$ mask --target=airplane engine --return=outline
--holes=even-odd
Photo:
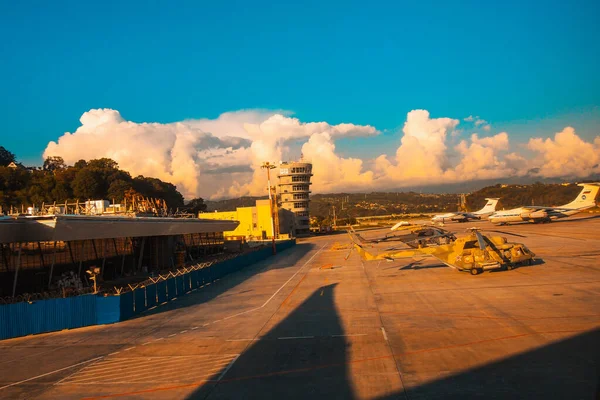
[[[543,211],[536,211],[532,212],[522,213],[521,216],[524,220],[533,219],[545,219],[549,218],[547,212]]]

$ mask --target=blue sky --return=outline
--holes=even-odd
[[[435,117],[461,118],[477,114],[492,124],[492,133],[507,129],[513,140],[525,140],[532,135],[550,135],[571,124],[586,141],[600,133],[600,30],[598,1],[494,2],[469,1],[459,2],[431,1],[406,2],[348,1],[338,2],[202,1],[180,2],[79,2],[12,2],[0,0],[0,114],[3,144],[24,161],[39,164],[46,143],[78,128],[80,115],[91,108],[117,108],[126,119],[141,122],[169,122],[192,118],[213,118],[226,111],[257,108],[291,110],[301,120],[369,124],[386,133],[376,138],[343,139],[336,146],[346,155],[385,152],[400,139],[394,132],[404,123],[408,111],[423,107]]]

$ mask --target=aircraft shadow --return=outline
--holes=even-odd
[[[600,329],[596,329],[548,345],[420,385],[404,389],[404,393],[396,393],[378,398],[378,400],[399,399],[524,399],[598,399],[600,394],[600,380],[599,376],[600,358]]]
[[[227,372],[218,384],[207,384],[197,389],[188,399],[266,399],[353,399],[354,395],[347,374],[347,350],[348,344],[344,337],[331,337],[344,334],[334,303],[334,291],[336,284],[331,284],[315,290],[312,295],[244,352]]]
[[[348,373],[348,342],[342,337],[318,336],[325,334],[343,334],[333,297],[336,284],[320,287],[305,301],[244,352],[229,370],[225,369],[214,375],[224,377],[217,383],[208,383],[198,388],[187,399],[350,399],[356,398],[351,378]],[[404,387],[401,391],[378,397],[376,400],[407,399],[593,399],[599,396],[600,346],[600,329],[595,329],[550,344],[422,384]],[[411,364],[398,355],[396,359],[399,370],[405,375]],[[281,339],[299,336],[315,336],[311,339]]]
[[[280,253],[275,256],[246,267],[239,271],[227,275],[221,279],[197,290],[189,293],[165,304],[137,315],[131,319],[142,318],[164,312],[179,309],[204,303],[233,289],[248,279],[269,269],[277,269],[288,268],[295,265],[299,261],[309,252],[315,248],[315,245],[310,243],[300,243],[295,246]],[[282,259],[284,256],[286,261],[285,266],[275,266],[274,263]]]

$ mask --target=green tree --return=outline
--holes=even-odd
[[[118,179],[111,182],[108,189],[107,196],[109,200],[114,201],[118,203],[123,201],[125,197],[125,193],[132,188],[132,184],[130,181],[126,181],[121,179]]]
[[[106,193],[102,189],[103,183],[102,178],[98,172],[88,168],[83,168],[77,172],[71,186],[73,190],[73,193],[76,198],[84,200],[91,199],[102,199]]]
[[[0,166],[6,166],[15,161],[15,155],[11,152],[2,146],[0,146]]]
[[[160,179],[155,178],[145,177],[141,175],[133,179],[133,186],[134,190],[144,196],[154,198],[164,199],[166,202],[168,207],[172,209],[183,207],[184,204],[183,197],[180,192],[178,192],[173,184],[161,181]]]
[[[186,210],[191,213],[196,215],[200,212],[206,211],[207,207],[207,206],[204,202],[203,198],[195,198],[191,200],[190,200],[186,206]]]
[[[85,167],[87,166],[87,162],[85,160],[81,159],[76,162],[73,167],[76,169],[80,169]]]
[[[53,172],[59,170],[65,169],[67,167],[65,163],[63,158],[59,156],[51,156],[46,158],[43,165],[43,170]]]

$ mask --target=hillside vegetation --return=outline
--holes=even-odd
[[[457,211],[459,207],[459,194],[442,194],[418,193],[412,192],[405,192],[339,193],[331,194],[316,194],[311,196],[310,209],[311,217],[318,219],[320,223],[328,223],[333,219],[334,209],[337,220],[352,219],[358,217],[412,213],[439,213]],[[565,204],[573,200],[581,189],[575,183],[567,184],[549,184],[536,183],[528,185],[520,184],[499,184],[485,187],[466,195],[466,205],[468,211],[476,211],[485,205],[485,197],[500,198],[497,210],[506,209],[527,205],[536,205],[555,206]],[[254,206],[256,199],[263,199],[267,197],[244,197],[217,201],[207,201],[207,211],[232,211],[239,207]]]
[[[80,201],[103,199],[119,202],[123,201],[125,194],[138,194],[143,196],[165,200],[169,208],[175,209],[184,205],[183,197],[173,184],[155,178],[141,176],[133,177],[126,171],[120,169],[115,161],[107,158],[86,161],[80,160],[72,166],[66,165],[61,157],[51,157],[46,160],[42,168],[26,167],[16,161],[14,155],[0,146],[0,205],[5,212],[9,210],[11,206],[19,209],[24,206],[58,203]]]

